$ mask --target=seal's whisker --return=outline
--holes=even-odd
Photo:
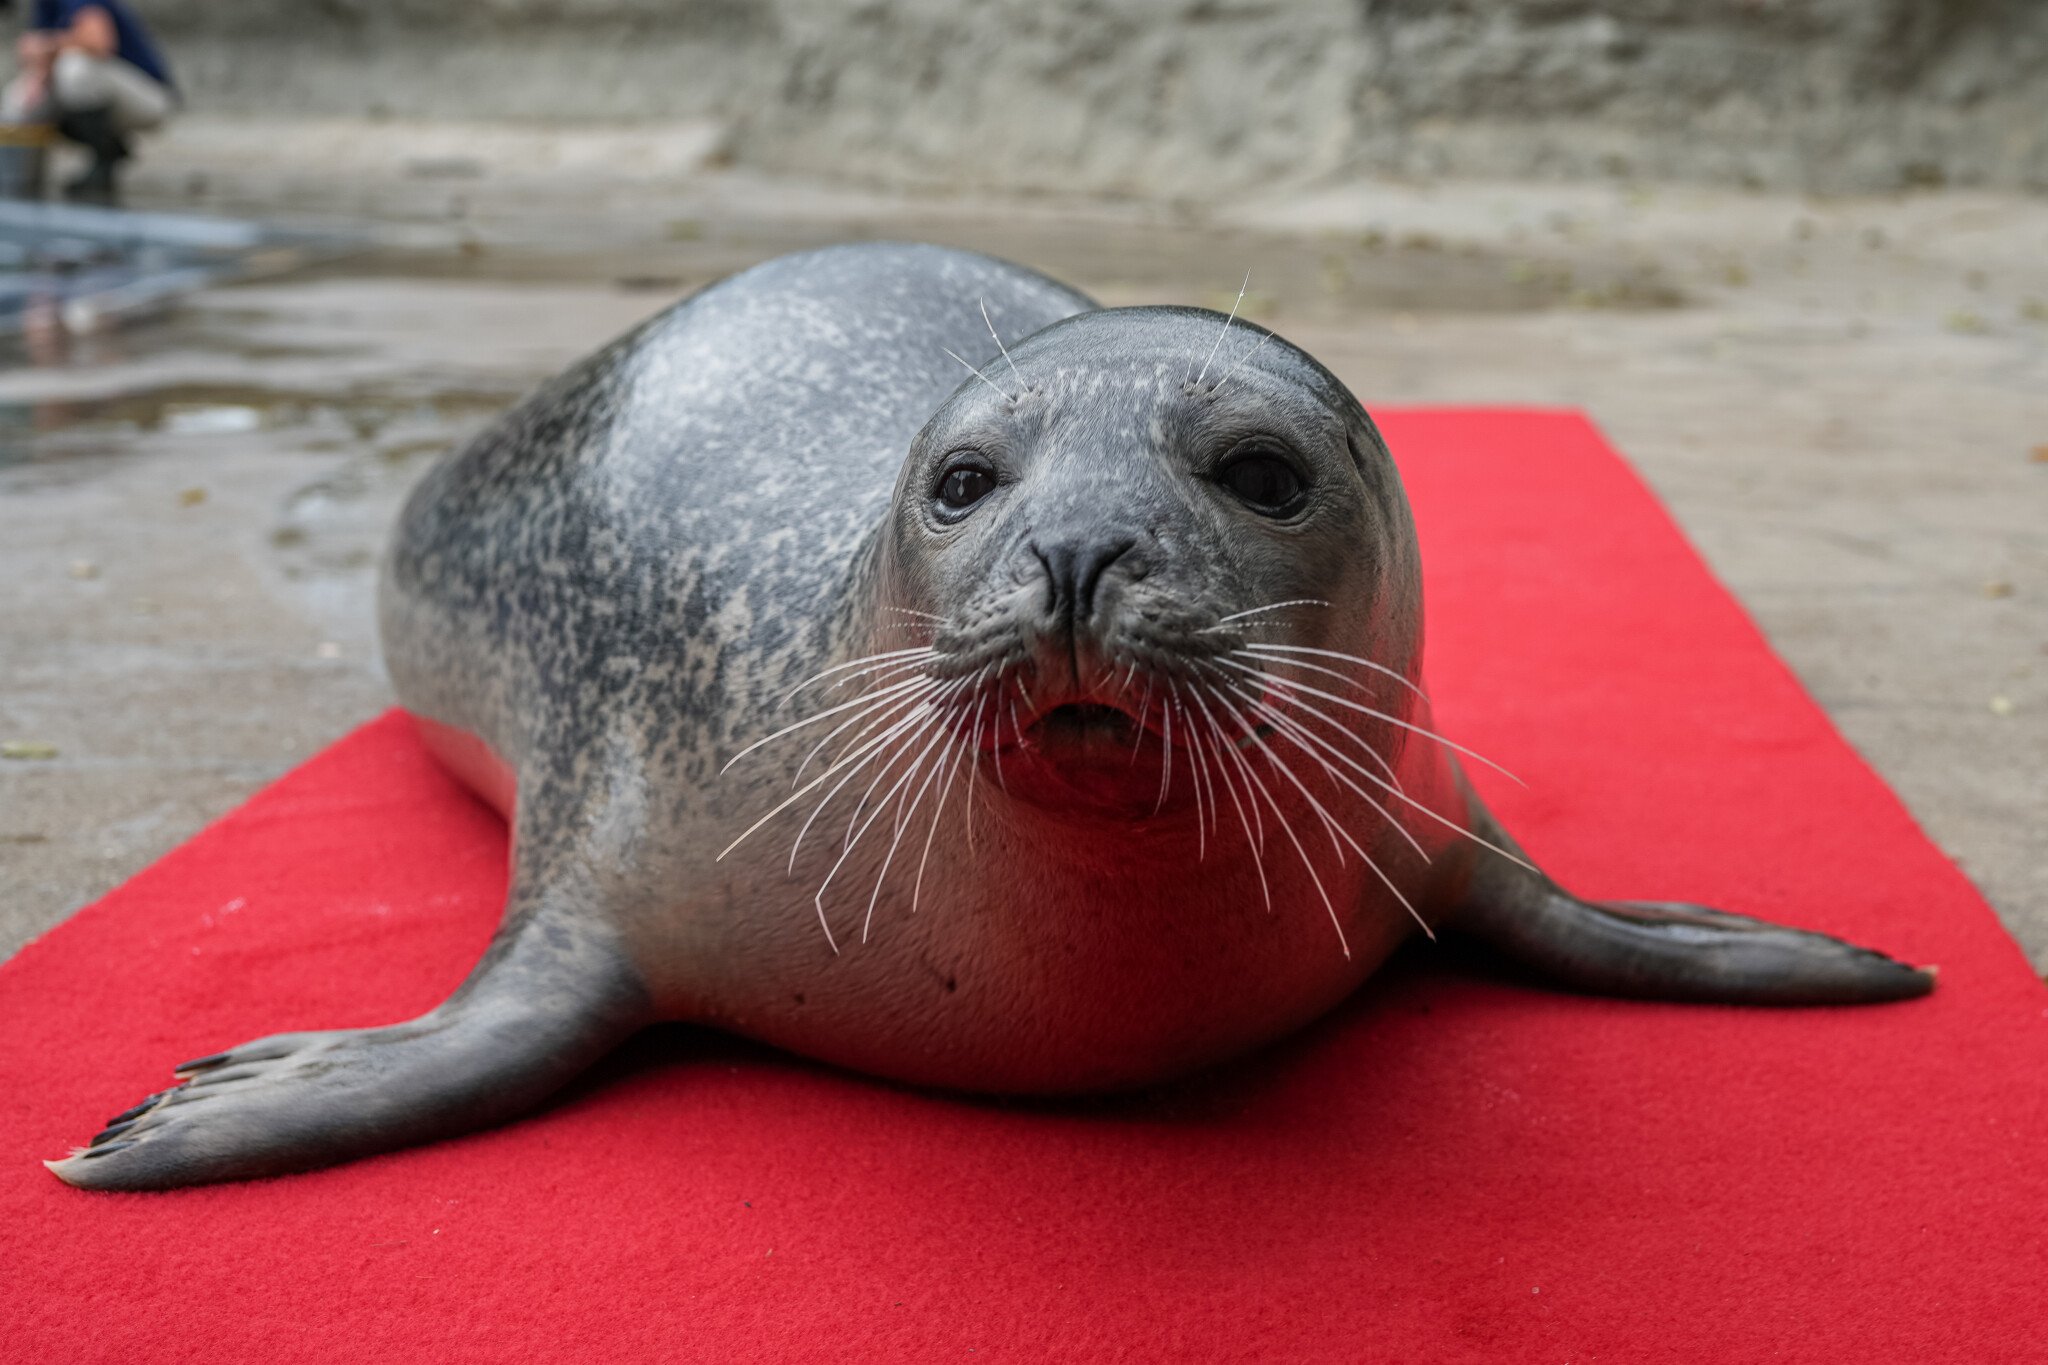
[[[1492,760],[1429,729],[1303,683],[1260,671],[1222,656],[1213,662],[1257,677],[1283,691],[1298,690],[1348,708],[1421,736],[1494,769],[1521,785],[1527,785],[1514,774]]]
[[[924,758],[946,737],[943,729],[928,742],[925,747],[897,779],[883,799],[860,825],[858,831],[849,830],[850,837],[813,898],[822,917],[824,894],[860,841],[889,808],[892,800],[915,775],[922,765]],[[904,743],[888,762],[892,766],[910,746]],[[890,766],[885,765],[883,776],[887,775]]]
[[[899,754],[915,743],[932,725],[944,719],[944,711],[934,703],[920,719],[920,724],[906,736],[899,736],[896,742]],[[847,842],[849,846],[853,836],[853,824],[858,821],[870,798],[875,784],[871,784],[870,788],[864,793],[854,808],[848,822]],[[884,772],[895,761],[892,757],[884,766]]]
[[[887,776],[903,753],[934,724],[942,722],[945,714],[940,706],[928,703],[921,714],[914,713],[882,736],[871,742],[866,756],[854,765],[855,771],[879,753],[887,752],[888,756],[853,814],[856,820],[876,785]],[[942,740],[947,732],[943,726],[860,828],[859,832],[851,836],[814,896],[814,905],[821,927],[834,954],[840,953],[823,904],[825,892],[864,834],[889,806],[890,800],[915,773],[930,749]],[[813,819],[835,798],[847,779],[841,779],[813,813]],[[793,845],[790,864],[793,870],[797,849]],[[905,727],[910,727],[907,740],[899,737]],[[956,680],[948,690],[958,689],[963,680]],[[822,781],[832,770],[828,769],[817,781]],[[801,830],[798,837],[799,844],[804,834]],[[885,875],[887,864],[885,860],[883,871]],[[811,823],[807,820],[804,829]]]
[[[1434,932],[1393,880],[1344,825],[1334,819],[1323,805],[1278,754],[1253,730],[1255,743],[1271,764],[1297,788],[1324,822],[1329,831],[1340,836],[1361,859],[1364,864],[1388,889],[1422,929],[1426,936],[1434,940]]]
[[[928,667],[930,659],[921,657],[871,665],[848,673],[824,685],[820,695],[827,695],[835,689],[865,678],[864,687],[871,687],[893,676],[913,671],[923,671]]]
[[[1214,834],[1221,816],[1215,793],[1215,786],[1205,749],[1200,743],[1200,732],[1191,719],[1191,712],[1181,698],[1176,685],[1175,698],[1194,758],[1192,784],[1196,790],[1198,798],[1197,819],[1201,821],[1201,808],[1199,800],[1206,786],[1209,827]]]
[[[1249,360],[1253,358],[1266,343],[1273,339],[1274,333],[1269,329],[1256,345],[1235,363],[1231,368],[1210,391],[1212,396],[1220,390]]]
[[[1357,768],[1355,761],[1306,728],[1262,701],[1252,700],[1252,709],[1271,723],[1277,732],[1320,764],[1332,779],[1347,787],[1362,799],[1410,845],[1426,864],[1433,861],[1422,845],[1391,813],[1378,799],[1333,765],[1331,759],[1318,750],[1323,750],[1348,766]],[[1373,776],[1373,781],[1384,787],[1384,782]]]
[[[793,723],[747,745],[732,756],[720,770],[721,774],[728,770],[743,757],[782,737],[853,708],[872,703],[888,695],[930,684],[935,680],[920,676],[892,684],[879,692],[866,694],[839,704]]]
[[[1251,641],[1241,647],[1247,652],[1268,655],[1305,655],[1347,662],[1391,678],[1424,700],[1428,700],[1427,692],[1399,671],[1379,662],[1355,655],[1331,650],[1305,646],[1278,644],[1267,641]]]
[[[1192,382],[1194,387],[1199,389],[1201,381],[1221,344],[1228,332],[1242,304],[1245,294],[1248,289],[1250,271],[1248,270],[1229,315],[1226,320],[1203,364],[1201,370]]]
[[[1357,847],[1347,832],[1295,773],[1292,767],[1268,745],[1255,726],[1248,726],[1247,732],[1253,745],[1265,758],[1269,765],[1298,790],[1321,821],[1339,857],[1340,866],[1343,862],[1345,842]]]
[[[1014,404],[1016,400],[1009,395],[991,380],[978,368],[950,349],[942,346],[941,349],[952,358],[965,367],[984,384],[1004,399],[1006,403]]]
[[[876,701],[876,705],[857,711],[820,738],[805,755],[791,779],[792,788],[797,786],[813,761],[844,732],[856,726],[862,727],[848,743],[858,745],[879,726],[892,722],[905,711],[938,694],[936,688],[930,691],[913,690],[907,693],[890,696],[877,695],[867,699]]]
[[[828,942],[836,956],[839,951],[835,939],[831,932],[824,906],[824,893],[851,853],[854,840],[850,839],[827,874],[814,897],[814,906],[818,919],[826,934]],[[900,747],[893,753],[876,778],[877,783],[886,775],[890,766],[901,753]],[[872,824],[874,819],[879,817],[884,807],[878,807],[868,823]],[[868,825],[863,825],[860,830],[864,834]],[[874,783],[868,790],[872,791]],[[824,803],[820,804],[821,811]],[[828,795],[827,802],[831,799]]]
[[[877,737],[865,747],[869,757],[854,765],[826,794],[803,823],[793,841],[786,869],[792,874],[802,842],[815,821],[867,762],[892,743],[902,738],[906,731],[922,732],[921,722],[927,723],[940,712],[935,704],[929,704],[929,715],[915,710],[891,723],[889,731]],[[821,779],[837,769],[836,765],[821,775]],[[863,748],[855,748],[855,754],[863,752]]]
[[[1002,761],[1003,745],[1000,738],[1001,713],[998,709],[991,721],[991,752],[999,786],[1007,795],[1008,789]],[[1016,726],[1015,702],[1011,702],[1011,716],[1016,740],[1021,742],[1021,728]]]
[[[1134,738],[1131,758],[1128,766],[1134,767],[1142,749],[1143,740],[1148,732],[1146,727],[1155,679],[1148,673],[1139,711],[1134,728]]]
[[[1020,387],[1020,396],[1029,389],[1029,385],[1023,378],[1008,350],[993,325],[985,300],[978,301],[981,314],[992,338],[996,343],[1000,352],[1007,363]]]
[[[1337,680],[1354,687],[1370,696],[1371,690],[1350,674],[1323,665],[1301,660],[1258,653],[1250,645],[1229,651],[1237,657],[1256,659],[1265,663],[1293,667],[1320,674]]]
[[[1199,684],[1190,679],[1189,696],[1192,709],[1184,712],[1200,772],[1208,784],[1212,828],[1220,839],[1220,802],[1215,794],[1219,781],[1235,803],[1236,795],[1227,766],[1221,757],[1211,753],[1213,743],[1203,735],[1203,728],[1195,725],[1192,718],[1198,710],[1209,731],[1215,730],[1215,722],[1200,705]]]
[[[898,798],[899,814],[890,844],[877,875],[863,921],[861,938],[863,943],[867,943],[875,908],[904,831],[909,826],[931,785],[945,766],[946,753],[942,750],[906,808]],[[942,729],[924,753],[944,743],[952,734],[951,729]],[[920,755],[918,762],[905,777],[913,776],[924,764],[924,755]]]
[[[1163,809],[1171,785],[1173,741],[1171,717],[1172,711],[1166,700],[1162,698],[1162,723],[1165,731],[1162,746],[1162,775],[1160,788],[1153,812],[1154,817]]]
[[[1272,811],[1281,830],[1295,850],[1318,893],[1338,934],[1341,950],[1348,960],[1351,955],[1341,922],[1313,861],[1294,832],[1283,811],[1264,782],[1246,761],[1245,771],[1254,783]],[[1236,708],[1218,692],[1216,700],[1249,735],[1257,733],[1236,714]]]
[[[1216,795],[1217,778],[1207,746],[1203,743],[1201,730],[1194,725],[1189,712],[1184,710],[1183,719],[1194,743],[1198,774],[1208,789],[1209,817],[1212,835],[1220,837],[1220,804]]]
[[[940,790],[931,824],[925,839],[913,888],[911,914],[916,914],[919,908],[922,884],[935,838],[944,816],[950,795],[967,752],[966,747],[956,734],[955,743],[947,757],[947,777]]]
[[[868,742],[860,748],[837,760],[809,782],[791,793],[752,824],[720,852],[713,861],[720,861],[768,822],[849,765],[863,766],[894,733],[891,731]],[[898,724],[907,724],[915,719],[915,714]]]
[[[808,751],[792,777],[791,787],[798,785],[812,762],[836,739],[847,730],[857,725],[862,727],[849,742],[856,746],[879,726],[889,723],[907,709],[939,694],[934,692],[913,692],[907,695],[882,698],[880,705],[854,714],[827,733]]]
[[[1248,765],[1242,754],[1229,740],[1202,697],[1204,691],[1216,694],[1215,684],[1205,682],[1199,687],[1191,689],[1196,701],[1211,729],[1212,742],[1224,759],[1235,762],[1242,778],[1243,771]],[[1248,788],[1246,795],[1257,832],[1256,851],[1262,854],[1266,841],[1262,814],[1256,800],[1251,800]],[[1229,771],[1229,762],[1220,765]]]
[[[970,746],[971,761],[968,792],[966,798],[966,837],[971,858],[978,853],[974,816],[977,790],[979,783],[979,764],[982,752],[982,738],[984,718],[992,698],[985,693],[977,703]]]
[[[1455,833],[1533,872],[1540,871],[1532,863],[1510,851],[1472,832],[1410,796],[1398,781],[1372,773],[1333,747],[1328,750],[1351,768],[1394,798]],[[1334,728],[1340,736],[1350,739],[1391,774],[1393,769],[1355,733],[1336,719],[1298,699],[1293,699],[1293,705]],[[1246,690],[1231,683],[1232,690],[1256,702],[1258,698]],[[1300,732],[1322,742],[1321,738],[1296,722]]]
[[[920,610],[896,606],[885,606],[882,610],[893,613],[913,616],[929,621],[941,624],[947,623],[948,618],[940,615]]]
[[[1368,740],[1340,718],[1331,715],[1298,696],[1288,695],[1283,698],[1288,704],[1328,725],[1341,737],[1354,745],[1384,773],[1393,790],[1402,790],[1397,771],[1387,758],[1374,748]],[[1257,671],[1251,675],[1267,683],[1280,683],[1286,680]],[[1225,679],[1233,686],[1232,680]]]
[[[1328,608],[1331,604],[1327,600],[1302,598],[1285,600],[1229,614],[1219,618],[1216,625],[1206,628],[1204,632],[1213,631],[1226,624],[1253,616],[1296,606],[1318,606]]]
[[[1216,766],[1223,779],[1223,784],[1232,802],[1253,858],[1262,893],[1262,899],[1269,916],[1273,913],[1271,893],[1263,865],[1263,833],[1262,820],[1259,836],[1255,839],[1251,820],[1247,817],[1244,800],[1240,799],[1237,783],[1232,778],[1229,761],[1219,755]],[[1190,694],[1210,730],[1211,738],[1208,742],[1220,751],[1229,747],[1221,741],[1220,728],[1200,694],[1205,685],[1191,685]],[[1258,813],[1255,800],[1252,804],[1253,815]]]
[[[1191,761],[1189,781],[1196,806],[1195,821],[1198,838],[1198,862],[1205,861],[1208,824],[1204,817],[1204,795],[1200,769],[1197,763]],[[1177,711],[1182,715],[1184,732],[1189,732],[1190,754],[1195,755],[1190,728],[1185,723],[1187,714],[1181,707],[1177,682],[1169,678],[1169,697],[1167,703],[1170,708],[1169,714]]]
[[[936,657],[937,652],[927,645],[910,647],[861,656],[818,671],[788,689],[777,704],[784,705],[802,691],[825,678],[850,670],[858,669],[865,670],[862,666],[903,659]]]

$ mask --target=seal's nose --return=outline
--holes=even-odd
[[[1088,620],[1094,612],[1098,587],[1106,570],[1135,546],[1135,538],[1124,538],[1111,541],[1095,540],[1032,541],[1030,548],[1044,567],[1047,583],[1047,617],[1076,627]]]

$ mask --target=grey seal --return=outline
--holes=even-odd
[[[548,384],[426,475],[401,514],[381,582],[381,633],[395,689],[436,754],[511,821],[514,863],[501,930],[464,985],[427,1015],[383,1028],[278,1034],[176,1068],[179,1084],[124,1113],[54,1171],[78,1187],[145,1190],[306,1169],[500,1123],[533,1108],[643,1024],[691,1020],[895,1081],[972,1091],[1051,1094],[1140,1086],[1246,1051],[1329,1011],[1413,933],[1467,938],[1567,988],[1637,997],[1784,1004],[1895,1000],[1927,992],[1933,974],[1830,938],[1696,906],[1581,901],[1542,874],[1478,801],[1423,689],[1420,565],[1408,504],[1380,433],[1344,385],[1303,350],[1205,309],[1108,308],[1018,265],[930,246],[873,243],[783,257],[706,288]]]

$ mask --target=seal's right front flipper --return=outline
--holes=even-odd
[[[1650,999],[1768,1005],[1872,1004],[1921,996],[1933,989],[1936,973],[1828,936],[1690,904],[1638,902],[1593,903],[1572,896],[1540,872],[1480,849],[1469,890],[1448,929],[1471,938],[1560,985],[1591,993]],[[1476,821],[1488,839],[1510,849],[1515,844],[1474,802]]]
[[[507,1120],[538,1105],[652,1016],[643,989],[620,953],[590,920],[543,906],[519,907],[516,900],[508,921],[478,967],[446,1003],[417,1019],[383,1028],[281,1034],[177,1067],[181,1083],[116,1116],[88,1147],[48,1166],[68,1184],[88,1189],[151,1190],[299,1171],[463,1133]]]

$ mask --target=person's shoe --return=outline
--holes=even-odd
[[[115,122],[110,108],[67,111],[56,122],[59,135],[84,146],[92,153],[93,161],[87,172],[64,184],[64,193],[71,201],[111,206],[117,201],[116,167],[130,155],[129,146]]]

